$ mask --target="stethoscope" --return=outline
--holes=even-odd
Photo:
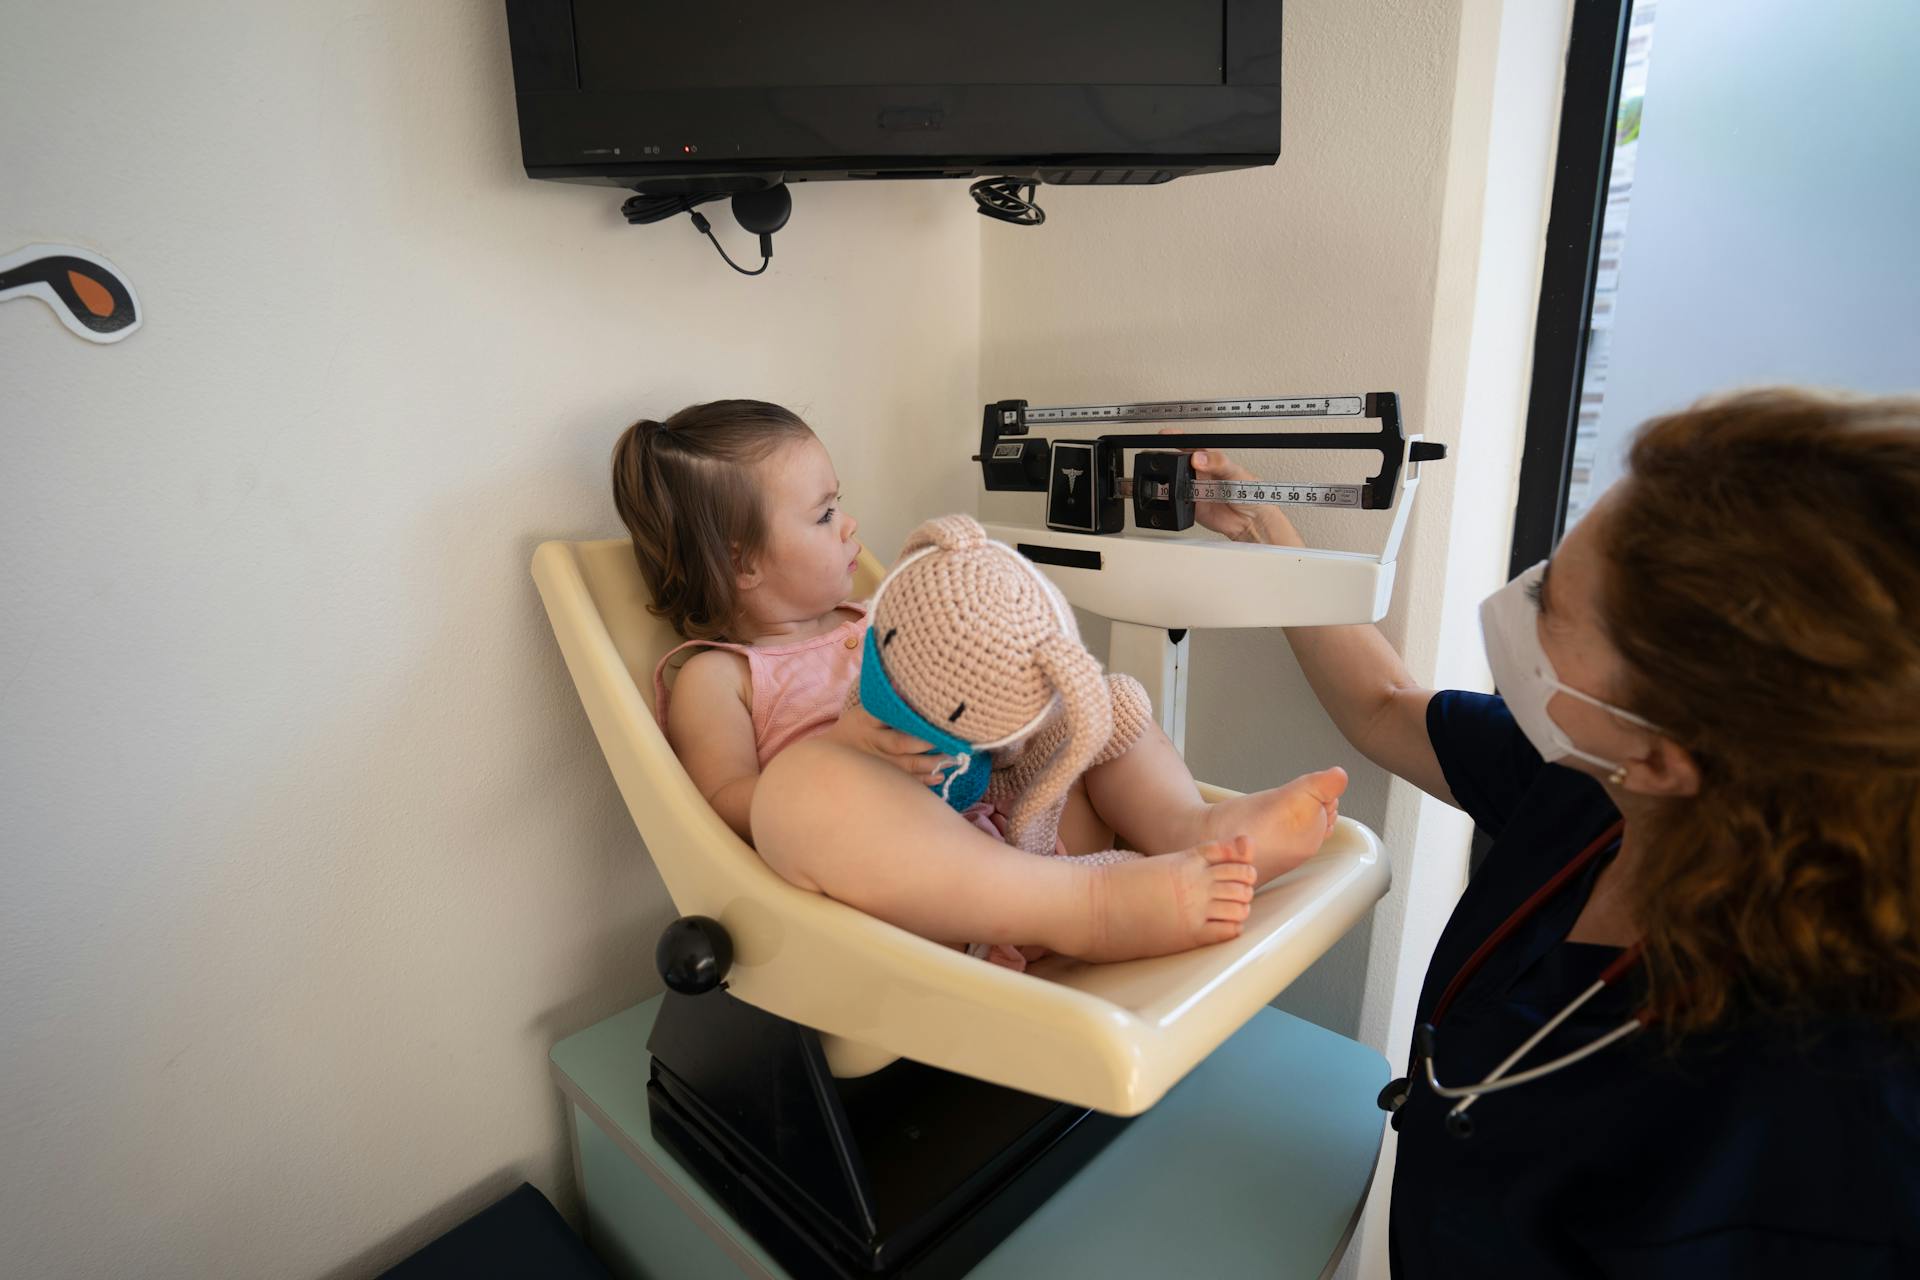
[[[1491,955],[1522,924],[1529,919],[1619,837],[1625,823],[1618,820],[1521,905],[1473,953],[1448,984],[1434,1008],[1431,1020],[1414,1030],[1414,1057],[1407,1075],[1391,1081],[1380,1093],[1377,1104],[1392,1115],[1397,1129],[1399,1111],[1411,1093],[1411,1075],[1423,1070],[1425,1082],[1437,1096],[1459,1100],[1444,1119],[1447,1132],[1458,1139],[1473,1134],[1473,1120],[1465,1113],[1480,1096],[1535,1081],[1574,1064],[1647,1027],[1654,1019],[1650,1011],[1641,1011],[1587,1045],[1541,1065],[1508,1075],[1510,1069],[1589,1001],[1632,969],[1640,960],[1642,944],[1636,943],[1608,965],[1588,988],[1517,1047],[1483,1080],[1473,1085],[1445,1086],[1438,1081],[1435,1051],[1436,1028],[1460,991]]]

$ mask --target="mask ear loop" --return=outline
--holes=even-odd
[[[1663,729],[1645,718],[1567,685],[1555,678],[1548,681],[1555,690],[1594,706],[1622,720],[1662,737],[1669,737]],[[1563,731],[1559,731],[1561,744],[1573,755],[1610,768],[1606,780],[1616,786],[1624,785],[1627,775],[1626,763],[1605,760],[1582,751],[1570,742]]]
[[[940,794],[943,801],[951,802],[951,791],[954,783],[970,769],[973,758],[971,753],[962,751],[955,756],[953,764],[947,767],[943,775]]]
[[[1549,681],[1552,687],[1558,691],[1585,702],[1639,727],[1664,736],[1669,736],[1660,726],[1642,716],[1563,683],[1556,676]]]
[[[1582,690],[1572,687],[1561,680],[1537,639],[1534,646],[1541,670],[1536,672],[1550,688],[1596,707],[1624,721],[1663,737],[1671,737],[1660,726],[1638,714],[1616,706]],[[1554,729],[1561,747],[1571,755],[1608,770],[1606,781],[1615,786],[1623,785],[1627,776],[1626,764],[1596,756],[1575,746],[1555,723]],[[1546,562],[1541,561],[1522,573],[1515,581],[1541,570]]]

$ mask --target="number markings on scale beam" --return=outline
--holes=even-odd
[[[1277,418],[1282,417],[1358,417],[1364,414],[1364,396],[1333,396],[1329,397],[1282,397],[1071,406],[1027,407],[1022,414],[1028,424],[1057,423],[1125,423]]]
[[[1185,496],[1192,501],[1277,505],[1307,505],[1360,509],[1364,486],[1356,484],[1283,484],[1219,481],[1206,482],[1194,481],[1185,485]],[[1117,497],[1132,498],[1136,491],[1136,482],[1131,478],[1123,478],[1118,483]],[[1164,500],[1166,485],[1149,482],[1146,497]]]

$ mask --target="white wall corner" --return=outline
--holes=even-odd
[[[1415,428],[1451,447],[1447,461],[1426,469],[1402,576],[1406,622],[1402,653],[1415,677],[1440,688],[1491,688],[1478,627],[1478,603],[1504,581],[1522,442],[1571,4],[1570,0],[1463,0],[1422,423]],[[1388,797],[1395,889],[1376,915],[1361,1021],[1361,1039],[1385,1051],[1396,1074],[1400,1070],[1428,960],[1465,882],[1472,823],[1463,813],[1396,779]],[[1387,1276],[1387,1201],[1396,1154],[1389,1129],[1365,1217],[1339,1275]]]

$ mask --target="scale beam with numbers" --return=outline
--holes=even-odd
[[[1198,503],[1318,505],[1323,507],[1362,508],[1363,487],[1358,484],[1269,484],[1254,482],[1207,482],[1188,480],[1184,484],[1153,480],[1139,482],[1132,478],[1123,478],[1117,483],[1118,496],[1146,503]]]
[[[1360,395],[1290,396],[1037,407],[1016,399],[985,405],[979,461],[987,490],[1046,493],[1045,525],[988,524],[989,532],[1040,565],[1074,605],[1114,621],[1108,666],[1141,677],[1175,745],[1183,747],[1188,631],[1194,628],[1282,627],[1378,621],[1390,603],[1395,565],[1422,464],[1446,457],[1446,447],[1403,432],[1397,394],[1386,392]],[[1391,513],[1379,555],[1301,548],[1258,546],[1197,537],[1166,537],[1194,525],[1197,504],[1212,502],[1312,506]],[[1380,468],[1364,482],[1209,482],[1196,479],[1187,450],[1200,449],[1374,451]],[[1211,431],[1193,424],[1242,423],[1278,419],[1377,421],[1376,430]],[[1177,441],[1154,432],[1086,433],[1086,427],[1182,425]],[[1163,536],[1122,537],[1130,508],[1135,526]],[[1040,430],[1074,431],[1076,437],[1049,440],[1034,434]]]

